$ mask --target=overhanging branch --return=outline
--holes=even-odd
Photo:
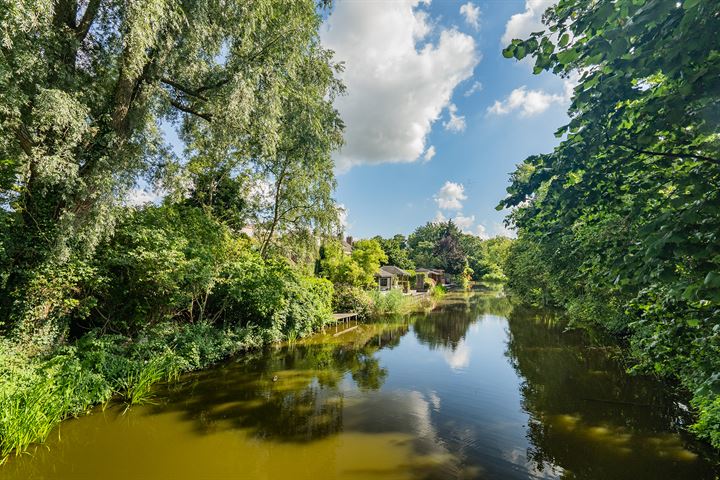
[[[212,114],[209,113],[199,112],[173,99],[170,99],[170,104],[176,108],[186,113],[191,114],[200,118],[202,118],[209,122],[213,121],[212,120]]]
[[[636,153],[654,156],[659,156],[669,158],[683,159],[684,158],[692,158],[712,163],[716,165],[720,165],[720,159],[687,152],[680,153],[674,152],[660,152],[647,150],[634,147],[626,144],[615,142],[609,142],[612,144],[619,147],[628,149]]]
[[[189,95],[204,101],[208,101],[208,98],[201,94],[201,91],[197,89],[193,89],[165,77],[163,77],[159,80],[163,83],[187,95]]]

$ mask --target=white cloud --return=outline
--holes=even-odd
[[[453,350],[443,350],[443,357],[452,370],[461,370],[466,368],[469,366],[471,353],[471,349],[464,340]]]
[[[423,155],[423,162],[428,162],[435,156],[436,152],[435,146],[431,145],[425,152]]]
[[[496,237],[502,237],[515,238],[518,236],[514,230],[507,227],[502,223],[497,222],[493,222],[491,228],[489,232],[487,227],[483,224],[478,224],[476,227],[476,235],[483,240]]]
[[[466,23],[467,23],[476,30],[478,30],[480,26],[479,20],[481,12],[479,8],[471,2],[469,2],[461,6],[460,13],[464,16]]]
[[[336,156],[338,171],[346,171],[354,165],[390,162],[412,162],[421,158],[426,149],[426,139],[434,123],[449,104],[454,90],[458,84],[472,76],[473,70],[480,59],[473,38],[452,28],[441,30],[435,42],[428,42],[427,37],[433,26],[426,11],[418,9],[419,0],[404,0],[389,2],[338,1],[321,34],[323,44],[334,51],[337,61],[345,61],[345,71],[341,76],[347,87],[347,94],[336,101],[336,105],[346,125],[345,138],[346,144]]]
[[[457,106],[452,103],[448,106],[449,120],[443,123],[446,130],[453,132],[463,132],[466,127],[465,117],[461,115],[457,115]]]
[[[465,233],[470,233],[473,225],[475,221],[475,215],[466,216],[459,212],[456,217],[452,221]]]
[[[554,94],[548,93],[542,90],[528,90],[526,86],[522,86],[513,90],[504,101],[498,100],[487,110],[488,114],[505,115],[515,111],[519,111],[519,117],[529,117],[542,113],[555,103],[561,105],[569,103],[569,99],[566,88],[563,94]]]
[[[525,11],[514,15],[508,20],[502,39],[503,46],[509,45],[513,39],[526,39],[531,33],[546,30],[546,26],[541,23],[542,16],[548,7],[558,2],[556,0],[526,0],[525,5]]]
[[[340,223],[341,228],[342,227],[345,231],[348,227],[348,212],[346,206],[341,203],[337,205],[338,218]]]
[[[468,97],[472,95],[477,92],[481,91],[483,88],[483,84],[479,81],[475,81],[472,85],[464,94],[465,97]]]
[[[443,210],[462,210],[462,201],[467,198],[464,192],[464,185],[450,181],[446,181],[443,186],[434,197],[434,199],[438,205],[439,208]]]
[[[137,188],[133,188],[127,195],[125,202],[125,204],[129,206],[138,207],[152,203],[159,203],[164,196],[162,192],[147,190],[149,189]]]
[[[432,221],[432,223],[443,223],[447,221],[447,219],[441,211],[437,211],[435,216]]]

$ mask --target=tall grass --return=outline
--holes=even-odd
[[[287,342],[289,346],[291,346],[295,345],[299,337],[299,333],[294,329],[292,329],[287,332],[286,337]]]
[[[105,379],[95,373],[83,371],[79,362],[71,355],[61,355],[49,361],[36,363],[27,363],[21,367],[16,366],[12,371],[13,375],[8,375],[8,370],[3,369],[0,384],[0,465],[12,452],[19,453],[31,444],[44,440],[58,423],[67,416],[79,414],[87,410],[91,405],[107,400],[112,392]],[[8,358],[0,355],[0,361]]]
[[[447,292],[446,288],[444,286],[440,285],[434,285],[429,291],[429,293],[430,297],[438,301],[444,298]]]
[[[64,416],[67,409],[62,399],[55,398],[55,391],[49,381],[35,383],[30,388],[11,392],[3,392],[0,396],[0,464],[12,452],[18,453],[31,444],[47,437],[51,430]]]
[[[143,342],[135,342],[125,337],[94,337],[90,333],[71,347],[65,347],[48,358],[30,358],[22,353],[22,347],[0,339],[0,464],[4,463],[10,454],[23,452],[31,444],[44,441],[61,420],[85,413],[93,406],[115,398],[128,406],[155,402],[154,385],[163,380],[173,381],[183,372],[203,368],[239,351],[263,345],[262,333],[256,328],[240,328],[223,330],[199,324],[165,326],[149,333]]]
[[[376,315],[399,314],[408,314],[417,311],[432,309],[436,304],[436,299],[433,295],[427,296],[422,296],[404,295],[398,290],[391,290],[387,292],[382,292],[375,290],[370,293],[373,302],[372,307],[372,313]]]
[[[172,377],[170,369],[171,363],[168,356],[162,356],[140,364],[133,368],[120,383],[117,393],[127,406],[154,403],[155,397],[152,390],[154,385],[162,380]]]

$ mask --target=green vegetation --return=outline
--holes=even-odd
[[[510,218],[520,235],[512,247],[505,268],[513,294],[532,303],[565,306],[576,324],[598,324],[629,341],[638,369],[676,378],[692,393],[698,419],[693,431],[720,449],[720,215],[720,130],[718,125],[720,87],[720,3],[713,1],[598,1],[562,0],[545,13],[546,30],[532,34],[528,40],[513,40],[504,52],[506,57],[534,57],[536,73],[548,70],[564,76],[579,75],[570,110],[571,122],[556,133],[562,140],[553,153],[531,156],[518,166],[501,208],[514,208]]]
[[[312,273],[319,238],[332,238],[339,228],[335,202],[332,152],[341,145],[343,125],[332,102],[345,89],[336,76],[342,68],[320,44],[318,31],[325,6],[312,0],[233,2],[220,4],[155,2],[45,2],[0,0],[0,283],[0,458],[40,440],[63,418],[82,413],[114,396],[130,405],[153,401],[153,383],[211,364],[241,350],[288,338],[297,339],[322,328],[331,319],[333,285]],[[133,189],[143,186],[163,193],[154,204],[130,206]],[[162,125],[174,125],[186,151],[181,155],[173,153],[160,134]],[[367,270],[374,259],[372,249],[357,262]]]
[[[360,240],[354,243],[351,255],[345,254],[339,242],[335,241],[329,242],[321,247],[319,257],[319,275],[330,280],[334,284],[361,287],[370,287],[376,283],[374,276],[383,262],[387,261],[387,257],[376,240]]]
[[[451,220],[446,222],[431,223],[418,227],[407,239],[399,234],[387,239],[374,237],[388,257],[382,264],[397,266],[406,270],[413,270],[417,268],[436,268],[445,270],[450,275],[457,276],[460,284],[463,278],[475,280],[505,280],[502,268],[512,240],[505,237],[497,237],[489,239],[483,239],[474,235],[463,233]]]

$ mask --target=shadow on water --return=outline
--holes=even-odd
[[[509,317],[507,356],[521,379],[522,407],[529,415],[527,437],[530,443],[528,455],[539,472],[548,465],[560,466],[569,478],[712,478],[719,473],[707,462],[697,461],[700,455],[711,455],[707,449],[684,433],[684,429],[692,420],[692,416],[671,387],[649,377],[628,374],[620,356],[620,349],[599,339],[592,342],[583,331],[567,331],[565,322],[558,316],[544,311],[516,308]]]

